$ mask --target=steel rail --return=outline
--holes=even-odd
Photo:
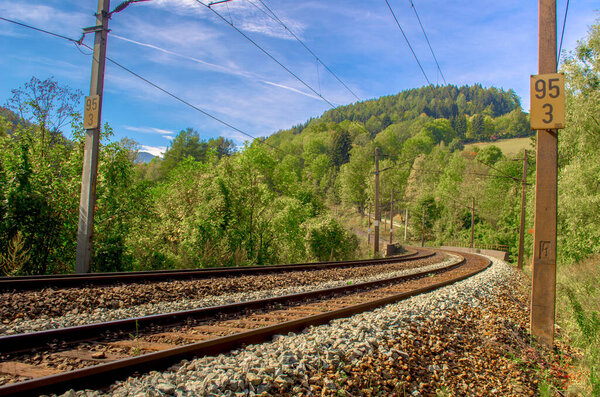
[[[116,333],[142,332],[145,327],[172,325],[180,324],[189,319],[201,320],[214,318],[218,314],[228,314],[263,308],[274,304],[289,303],[331,295],[371,288],[386,283],[398,282],[452,269],[464,264],[464,256],[461,261],[440,269],[421,271],[412,274],[336,287],[249,301],[182,311],[151,315],[86,325],[55,329],[0,337],[0,352],[5,354],[46,347],[49,341],[56,340],[64,341],[69,343],[95,340],[108,333]]]
[[[129,283],[147,281],[160,281],[186,279],[197,279],[228,276],[251,275],[280,272],[314,270],[354,266],[363,266],[373,264],[386,264],[421,259],[435,255],[435,253],[425,250],[415,250],[407,254],[383,258],[341,261],[331,261],[276,265],[233,267],[205,268],[199,269],[183,269],[148,271],[80,274],[45,275],[6,277],[0,277],[0,291],[13,291],[30,290],[49,287],[80,287],[84,285],[104,285],[120,283]]]
[[[463,259],[458,263],[447,267],[447,269],[458,267],[466,263],[465,257],[477,258],[482,263],[481,267],[460,276],[411,291],[397,294],[327,312],[247,331],[209,340],[185,345],[175,348],[66,372],[58,374],[11,384],[0,387],[0,395],[7,396],[27,395],[54,392],[74,388],[89,388],[95,386],[104,386],[135,372],[164,368],[185,358],[223,353],[246,344],[259,343],[267,340],[274,335],[297,331],[312,325],[320,325],[337,318],[342,318],[440,288],[472,276],[491,266],[491,261],[475,255],[462,253]],[[319,294],[331,294],[331,291],[322,290],[313,292]],[[230,311],[237,304],[220,307]],[[295,299],[301,299],[302,293],[289,296]],[[205,315],[216,308],[205,308],[198,311],[205,310]],[[5,341],[17,339],[18,336],[6,337]],[[337,287],[337,290],[342,291],[352,286]],[[270,299],[271,303],[276,303],[280,297]],[[247,302],[255,307],[259,301]],[[416,278],[417,274],[403,277]],[[419,274],[430,273],[434,272],[422,272]],[[383,283],[388,280],[383,280],[378,283]]]

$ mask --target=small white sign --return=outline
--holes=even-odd
[[[377,220],[375,220],[374,223],[375,226],[379,226],[379,221]]]
[[[394,232],[393,231],[392,227],[391,229],[390,227],[390,233]]]

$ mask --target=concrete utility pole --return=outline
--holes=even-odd
[[[522,201],[521,208],[520,227],[519,244],[518,257],[518,266],[520,270],[523,270],[523,263],[524,241],[525,219],[526,191],[527,185],[527,149],[524,150],[523,167],[522,192]]]
[[[473,196],[472,198],[471,218],[471,233],[470,248],[473,248],[474,246],[474,219],[475,205],[475,201]]]
[[[99,150],[99,133],[101,121],[102,100],[107,40],[110,0],[98,0],[98,8],[96,26],[83,31],[86,32],[95,32],[94,53],[92,64],[92,71],[90,89],[90,95],[85,101],[84,127],[86,131],[81,190],[79,216],[75,273],[90,273],[96,194],[96,188]]]
[[[537,130],[535,214],[532,287],[531,320],[531,333],[543,343],[549,346],[553,346],[554,334],[555,308],[557,203],[557,129]],[[539,0],[539,28],[538,69],[539,74],[557,73],[556,17],[556,0]]]
[[[379,251],[379,223],[380,219],[379,202],[379,149],[377,146],[375,149],[375,204],[374,202],[375,209],[374,232],[374,255],[377,255]]]
[[[425,231],[425,206],[423,206],[422,223],[422,231],[421,242],[421,246],[424,247],[425,237],[424,233]]]
[[[406,208],[405,211],[405,224],[404,237],[404,241],[408,240],[407,239],[407,233],[408,215],[408,208]]]

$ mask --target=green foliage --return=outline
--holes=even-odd
[[[349,232],[334,219],[330,218],[325,218],[316,223],[309,225],[306,236],[307,246],[310,254],[313,258],[319,261],[334,260],[343,260],[353,258],[358,247],[358,242],[357,237]]]
[[[188,128],[184,130],[181,130],[171,142],[170,146],[164,154],[164,158],[160,164],[160,169],[163,176],[167,175],[175,167],[184,160],[190,157],[197,161],[203,162],[206,161],[211,151],[216,154],[219,158],[230,155],[233,146],[233,142],[221,137],[214,139],[212,138],[207,141],[201,140],[198,132],[192,128]]]
[[[333,135],[332,140],[332,144],[331,155],[332,163],[338,168],[349,161],[349,154],[351,147],[351,140],[350,135],[347,131],[343,130],[336,130]]]
[[[566,58],[562,70],[565,74],[567,92],[566,103],[566,128],[560,132],[559,147],[559,244],[559,258],[568,263],[579,260],[600,251],[600,229],[595,221],[600,207],[599,180],[600,164],[597,160],[600,156],[600,96],[600,22],[591,27],[588,37],[579,42],[575,53]]]
[[[491,145],[483,148],[477,154],[477,159],[482,162],[489,165],[493,165],[504,156],[502,152],[497,146]]]

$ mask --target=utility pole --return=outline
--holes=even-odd
[[[368,218],[368,245],[370,245],[371,226],[371,203],[369,203]]]
[[[86,131],[82,178],[80,202],[75,273],[90,273],[96,195],[96,188],[99,150],[99,132],[101,124],[101,114],[107,41],[110,0],[98,0],[98,11],[96,15],[97,20],[95,27],[85,29],[84,32],[95,32],[94,53],[92,63],[92,71],[90,89],[90,94],[85,100],[84,127]]]
[[[425,237],[424,232],[425,234],[425,206],[423,206],[422,223],[422,231],[421,242],[421,246],[424,247]]]
[[[520,227],[519,244],[518,257],[518,266],[520,270],[523,270],[523,263],[524,241],[525,219],[526,191],[527,185],[527,149],[524,150],[523,167],[522,192],[522,201],[521,208]]]
[[[394,190],[393,187],[391,192],[390,209],[390,244],[393,244],[393,210]]]
[[[472,198],[471,218],[471,233],[470,248],[473,248],[474,246],[474,219],[475,205],[475,201],[473,196]]]
[[[378,254],[379,250],[379,223],[380,219],[379,202],[379,149],[377,146],[375,149],[375,204],[374,202],[375,209],[374,232],[374,256]]]
[[[408,208],[406,208],[405,211],[405,220],[404,241],[408,240],[407,239],[407,233],[408,215]]]
[[[531,323],[531,334],[536,337],[544,344],[552,347],[554,338],[556,269],[557,193],[557,129],[537,129],[536,171],[535,221],[534,232],[534,248],[532,283]],[[556,0],[539,0],[539,27],[538,70],[539,74],[557,73],[556,19]]]

